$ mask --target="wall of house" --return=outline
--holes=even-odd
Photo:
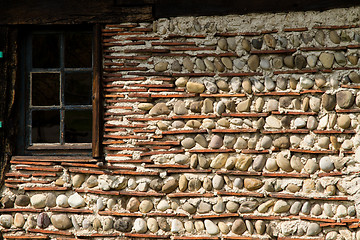
[[[13,157],[2,191],[3,196],[0,223],[4,237],[9,239],[24,235],[41,238],[105,238],[206,239],[360,239],[359,224],[359,185],[360,155],[359,119],[360,105],[359,89],[360,7],[316,12],[303,12],[272,14],[253,14],[237,16],[181,17],[162,19],[149,23],[122,23],[105,26],[103,32],[104,60],[103,84],[105,101],[104,149],[106,166],[100,167],[93,159],[66,157]]]

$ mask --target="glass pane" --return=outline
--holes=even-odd
[[[32,68],[56,68],[60,67],[60,40],[58,34],[34,34],[32,41]]]
[[[92,111],[90,110],[81,110],[77,111],[75,110],[65,111],[65,142],[68,143],[88,143],[92,141],[92,136],[91,132],[92,128]]]
[[[60,135],[60,112],[56,110],[52,110],[50,111],[33,111],[32,114],[32,142],[35,143],[59,143]]]
[[[73,73],[66,73],[65,76],[65,104],[68,105],[76,105],[80,104],[85,105],[91,105],[92,87],[92,73],[90,72],[77,72]]]
[[[44,106],[59,105],[60,78],[60,74],[56,73],[32,73],[32,97],[31,95],[32,101],[32,105],[35,106]]]
[[[80,33],[70,32],[65,34],[65,68],[92,68],[92,33]]]

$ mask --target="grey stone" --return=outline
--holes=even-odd
[[[307,44],[313,40],[313,36],[309,33],[305,32],[306,33],[302,33],[301,36],[301,40],[306,44]]]
[[[81,174],[76,174],[72,179],[72,183],[75,188],[79,188],[85,180],[85,175]]]
[[[159,63],[155,64],[155,68],[154,66],[155,71],[159,72],[163,72],[167,70],[168,66],[168,62],[157,62]]]
[[[354,96],[350,91],[344,90],[345,91],[340,91],[336,93],[336,97],[337,105],[341,108],[346,109],[351,107],[354,103],[355,98]]]
[[[201,187],[201,181],[199,179],[195,178],[196,179],[191,179],[188,184],[188,190],[191,191],[198,191]]]
[[[279,107],[279,102],[275,99],[269,99],[267,103],[267,111],[277,111]]]
[[[0,225],[5,228],[11,228],[12,224],[13,224],[14,220],[12,216],[13,215],[3,214],[5,215],[1,215],[0,218]]]
[[[296,55],[294,59],[294,63],[296,68],[301,69],[305,68],[307,63],[306,58],[304,56],[300,55]]]
[[[211,179],[206,177],[207,178],[204,178],[203,184],[203,188],[207,191],[211,191],[212,189],[212,183]]]
[[[262,171],[266,163],[266,159],[264,155],[260,155],[256,156],[253,162],[252,166],[253,170],[258,171]]]
[[[212,185],[214,189],[219,190],[223,188],[225,182],[223,177],[219,175],[215,175],[212,180]]]
[[[222,57],[221,60],[222,63],[227,69],[232,70],[233,68],[233,64],[232,60],[228,57]]]
[[[182,205],[182,209],[187,212],[191,214],[195,213],[196,211],[196,207],[188,202],[186,202]]]
[[[336,97],[334,95],[326,94],[326,93],[322,95],[322,104],[324,108],[328,111],[334,110],[334,109],[336,105]]]
[[[213,211],[217,213],[221,213],[225,211],[225,205],[222,199],[223,198],[218,198],[217,203],[212,207]]]
[[[85,182],[87,187],[90,188],[94,187],[98,185],[98,181],[96,176],[92,175],[85,181],[87,182]]]
[[[304,164],[304,168],[305,172],[312,174],[316,172],[319,168],[319,165],[312,159],[308,159],[305,165]]]
[[[287,96],[283,97],[280,97],[279,100],[279,104],[281,108],[286,108],[290,106],[292,101],[292,98]]]
[[[223,80],[218,80],[216,83],[217,86],[220,90],[225,91],[229,91],[229,86],[227,82]]]
[[[276,84],[278,88],[282,90],[286,90],[287,88],[287,84],[288,86],[287,82],[288,82],[286,78],[282,77],[278,77],[276,80]]]
[[[310,223],[307,229],[306,235],[309,236],[314,236],[318,235],[321,231],[321,228],[319,224],[317,223]]]
[[[50,224],[51,223],[50,218],[47,213],[43,212],[44,213],[40,213],[37,218],[37,225],[39,228],[43,228],[43,229],[48,227]]]
[[[170,226],[164,217],[161,217],[157,219],[158,224],[160,229],[166,232],[170,231]]]
[[[185,57],[183,61],[183,65],[189,72],[193,72],[194,68],[194,64],[190,59],[189,57]]]
[[[304,128],[306,125],[306,121],[303,119],[298,117],[298,118],[295,119],[294,124],[296,128]]]
[[[180,115],[184,115],[188,113],[188,111],[185,107],[185,103],[182,101],[177,101],[174,105],[174,110],[173,110],[175,114]]]
[[[289,116],[285,116],[283,117],[282,117],[280,121],[282,126],[285,128],[289,128],[291,123],[291,120]]]
[[[56,228],[60,230],[64,230],[68,229],[72,227],[72,223],[69,217],[65,214],[55,214],[51,216],[51,222],[54,226]]]
[[[178,72],[182,70],[182,68],[179,62],[180,61],[175,60],[171,65],[171,70]]]
[[[199,166],[204,169],[208,169],[210,167],[210,163],[211,163],[209,159],[208,159],[204,156],[202,155],[200,155],[198,156]]]
[[[223,140],[221,136],[217,135],[214,135],[211,139],[209,145],[210,148],[216,149],[221,148],[223,144]]]
[[[297,201],[293,203],[290,208],[289,213],[292,215],[298,215],[301,210],[302,206],[302,203],[298,201]]]
[[[252,85],[249,79],[247,78],[245,78],[242,83],[242,87],[245,92],[250,94],[251,92],[252,94]]]
[[[208,234],[213,235],[217,235],[220,231],[218,227],[215,223],[210,220],[206,219],[204,222],[205,226],[205,228]]]
[[[258,80],[254,78],[253,77],[254,87],[255,87],[257,91],[262,92],[264,89],[264,85]]]
[[[114,227],[117,231],[124,232],[130,232],[132,228],[132,222],[130,218],[126,217],[125,218],[117,219],[114,223]]]
[[[319,59],[322,64],[325,68],[331,68],[334,62],[334,54],[325,52],[324,52],[320,54]]]
[[[230,135],[225,135],[223,142],[223,145],[227,148],[233,148],[234,145],[236,141],[236,138],[234,136]]]
[[[284,155],[285,154],[279,153],[277,156],[276,161],[277,165],[284,171],[289,172],[293,171],[293,167],[292,169],[290,162]]]
[[[290,205],[285,201],[283,200],[278,200],[275,204],[273,208],[273,211],[276,213],[282,213],[286,212],[290,209]]]
[[[261,147],[265,148],[266,149],[270,148],[272,145],[272,138],[270,136],[266,135],[262,138],[262,139],[260,143]]]
[[[164,184],[162,188],[162,192],[166,193],[170,193],[175,190],[178,186],[178,181],[175,179],[171,179],[169,180]]]
[[[273,57],[272,64],[275,69],[281,69],[283,66],[283,58],[281,57],[275,57],[274,59]]]
[[[314,55],[308,55],[306,61],[307,59],[307,64],[311,67],[315,67],[317,63],[318,57]]]
[[[213,101],[211,100],[212,99],[206,98],[203,103],[202,111],[205,113],[212,113],[213,111]]]
[[[205,137],[201,134],[197,134],[194,139],[196,143],[197,143],[204,148],[207,148],[208,147],[208,143]]]
[[[232,201],[228,201],[226,204],[226,208],[228,211],[232,213],[237,212],[240,206],[238,203]]]
[[[196,65],[199,70],[204,71],[206,70],[206,68],[205,64],[203,60],[199,58],[197,58],[195,62]]]
[[[290,68],[294,68],[294,57],[292,56],[288,56],[284,57],[284,63],[286,67]]]
[[[240,70],[244,67],[246,63],[242,60],[238,58],[234,60],[233,63],[235,67],[239,70]]]
[[[269,91],[271,91],[275,89],[276,85],[273,80],[269,77],[265,77],[265,81],[264,82],[265,88]]]
[[[315,35],[315,37],[314,37],[317,42],[322,46],[326,45],[325,44],[325,35],[323,31],[322,30],[318,30]]]
[[[256,201],[244,201],[246,202],[242,202],[239,208],[239,212],[242,213],[252,213],[258,205],[258,202]]]
[[[266,227],[265,222],[262,220],[257,220],[255,223],[255,229],[258,234],[263,235],[265,233]]]
[[[284,37],[280,36],[279,38],[278,36],[278,41],[280,45],[280,47],[285,48],[287,47],[288,43],[288,41],[286,37]]]
[[[227,40],[228,48],[233,51],[235,51],[237,46],[236,39],[234,37],[231,37],[226,39]]]
[[[351,82],[356,83],[360,83],[360,78],[359,74],[355,72],[351,72],[348,76],[351,81]]]
[[[181,141],[181,145],[186,149],[190,149],[194,147],[196,144],[195,140],[192,138],[185,138],[185,139]]]
[[[264,37],[264,41],[267,46],[271,48],[275,48],[276,44],[276,40],[273,36],[269,34],[265,34]]]
[[[304,89],[309,89],[313,87],[315,83],[314,81],[306,77],[300,77],[300,86]]]
[[[30,199],[28,195],[17,195],[15,200],[15,204],[18,206],[28,206],[30,202]]]
[[[251,46],[250,42],[246,39],[242,39],[241,44],[242,49],[248,52],[251,50]]]
[[[257,39],[252,39],[251,43],[253,47],[257,49],[261,49],[263,44],[263,39],[261,38]]]
[[[345,53],[339,52],[335,52],[334,54],[335,60],[337,63],[337,64],[341,66],[345,66],[347,62],[347,60],[344,54]]]
[[[254,71],[259,67],[260,61],[259,57],[256,55],[251,55],[249,58],[247,64],[248,62],[248,66],[250,70]]]
[[[214,65],[217,71],[221,72],[225,71],[225,67],[223,63],[217,58],[215,58],[214,61]]]
[[[153,205],[152,201],[148,200],[144,200],[140,203],[139,208],[140,212],[144,213],[148,213],[149,212],[153,209]]]
[[[159,190],[160,192],[162,188],[162,184],[163,185],[161,180],[159,179],[154,179],[150,181],[149,187],[154,190],[158,192]]]
[[[203,93],[205,89],[205,86],[203,84],[194,82],[187,82],[186,87],[188,92],[195,93]],[[153,109],[150,110],[150,111],[151,112]],[[155,106],[156,108],[156,105]]]
[[[211,93],[217,93],[218,89],[218,88],[215,83],[209,81],[205,81],[204,84],[207,90]]]
[[[162,115],[166,115],[170,113],[170,111],[168,107],[167,107],[165,103],[157,103],[149,112],[150,115],[153,116]]]
[[[321,204],[316,204],[312,207],[311,214],[312,215],[318,216],[322,214],[322,209],[320,205]]]
[[[265,70],[267,70],[271,69],[271,65],[269,60],[267,59],[261,59],[260,63],[260,67]]]
[[[300,171],[304,168],[304,164],[301,161],[300,157],[299,157],[295,155],[293,155],[290,160],[290,164],[291,168],[292,168],[298,172],[302,172]]]
[[[226,51],[228,48],[228,44],[225,38],[220,38],[218,42],[218,45],[220,49]]]
[[[330,30],[329,37],[330,39],[333,43],[338,44],[339,44],[341,40],[339,35],[338,35],[337,31],[333,30],[331,32]]]
[[[103,229],[105,231],[107,231],[112,229],[113,227],[113,220],[111,218],[107,218],[104,220]]]
[[[205,59],[204,62],[206,66],[207,69],[211,72],[213,72],[215,70],[215,66],[214,66],[213,62],[209,61],[211,60]]]
[[[202,214],[210,212],[212,208],[212,205],[208,203],[201,201],[198,206],[197,211],[198,213]]]
[[[310,109],[315,112],[319,112],[320,108],[321,102],[320,98],[312,97],[311,96],[309,103]]]
[[[246,226],[243,220],[242,219],[238,219],[236,220],[235,220],[232,226],[231,231],[235,234],[239,235],[243,234],[246,230]]]
[[[309,202],[305,202],[302,207],[301,209],[301,213],[306,214],[304,215],[309,215],[311,210],[311,204]]]

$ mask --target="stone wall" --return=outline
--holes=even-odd
[[[22,235],[56,238],[60,236],[70,238],[219,239],[347,239],[360,239],[359,226],[359,150],[360,140],[358,132],[360,107],[358,50],[360,46],[359,7],[318,12],[279,14],[256,14],[236,16],[160,19],[152,23],[132,23],[108,25],[103,29],[104,63],[105,128],[104,143],[106,164],[102,169],[92,159],[63,157],[14,157],[4,186],[0,221],[5,237],[9,239]]]

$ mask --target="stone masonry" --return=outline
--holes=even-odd
[[[360,91],[359,59],[360,37],[360,8],[330,10],[325,12],[305,12],[282,14],[252,14],[240,16],[181,17],[157,20],[151,23],[122,23],[105,26],[103,30],[104,62],[103,82],[105,101],[104,137],[105,165],[101,167],[94,159],[79,157],[36,157],[14,156],[2,190],[2,205],[0,223],[4,237],[10,239],[26,236],[33,239],[58,238],[177,239],[262,239],[294,240],[303,239],[349,240],[360,239],[360,180],[358,176],[360,171]]]

